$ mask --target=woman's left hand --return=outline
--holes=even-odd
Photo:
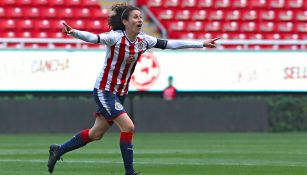
[[[203,44],[203,47],[214,48],[216,48],[217,44],[216,46],[215,40],[216,41],[222,38],[219,37],[217,38],[211,39],[207,41],[206,40]]]

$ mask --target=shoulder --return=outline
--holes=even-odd
[[[147,42],[156,42],[157,40],[157,38],[149,35],[145,33],[142,32],[138,34],[138,37],[141,39],[146,41]]]
[[[120,30],[111,30],[111,31],[100,34],[100,37],[104,39],[106,41],[107,45],[112,45],[119,41],[122,37],[123,36],[123,32]]]
[[[116,31],[112,30],[111,31],[103,33],[104,34],[110,36],[114,36],[115,37],[123,35],[122,33],[124,33],[120,30],[114,30]]]

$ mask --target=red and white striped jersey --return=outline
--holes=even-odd
[[[128,94],[129,83],[135,68],[137,61],[144,52],[149,49],[155,47],[157,42],[157,38],[148,35],[143,33],[138,34],[136,41],[130,41],[124,31],[118,30],[115,31],[111,31],[107,33],[103,33],[98,35],[100,39],[100,43],[106,45],[107,47],[106,57],[103,68],[98,77],[95,84],[95,89],[105,90],[109,91],[115,94],[120,96]]]

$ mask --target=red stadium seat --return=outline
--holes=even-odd
[[[278,19],[281,21],[292,21],[293,19],[293,11],[289,10],[285,10],[287,11],[279,11]]]
[[[55,31],[62,31],[63,25],[63,21],[61,20],[54,19],[56,20],[52,20],[51,19],[50,24],[53,28]],[[68,20],[67,22],[66,20],[65,22],[69,24]]]
[[[215,7],[218,8],[228,8],[230,6],[230,2],[227,0],[216,0],[215,3]]]
[[[54,18],[58,17],[57,12],[57,10],[55,8],[51,7],[49,8],[41,8],[41,14],[43,19],[50,18]]]
[[[75,9],[75,15],[74,13],[76,19],[81,18],[90,18],[91,17],[90,10],[87,8],[78,8],[80,9]]]
[[[71,20],[73,21],[68,21],[68,22],[72,27],[77,29],[80,30],[85,30],[85,24],[83,20]]]
[[[303,22],[299,22],[301,23],[296,23],[296,27],[295,31],[305,33],[307,33],[307,23]]]
[[[218,11],[213,11],[210,15],[209,19],[212,20],[223,20],[224,18],[224,14],[222,10],[216,10]]]
[[[40,12],[38,8],[34,7],[30,7],[32,8],[25,8],[24,13],[24,15],[30,18],[40,18],[41,16],[40,17]]]
[[[77,6],[81,6],[81,0],[65,0],[67,6],[70,7]]]
[[[260,12],[261,14],[261,19],[264,20],[274,20],[275,18],[275,11],[271,10],[265,11],[267,10],[264,10]]]
[[[285,33],[282,35],[282,39],[289,40],[298,40],[299,39],[299,35],[297,34],[289,33]]]
[[[257,40],[261,40],[265,37],[262,36],[264,35],[260,33],[250,33],[252,34],[248,34],[247,37],[248,39]]]
[[[99,6],[99,1],[97,0],[83,0],[82,4],[84,8],[85,7],[98,6]]]
[[[250,2],[249,0],[249,5],[251,9],[256,8],[260,8],[265,9],[267,7],[266,4],[266,0],[251,0]]]
[[[175,19],[180,20],[187,20],[191,19],[191,15],[189,10],[178,10],[176,14],[176,15]]]
[[[307,40],[307,33],[300,33],[299,35],[299,39],[302,40]]]
[[[278,31],[283,32],[291,32],[293,29],[293,23],[291,22],[282,22],[278,23]]]
[[[235,10],[228,12],[226,16],[226,20],[239,20],[240,18],[240,11],[238,10]]]
[[[109,27],[107,23],[107,21],[103,20],[91,20],[87,22],[87,30],[91,31],[92,30],[98,33],[106,32],[109,31]]]
[[[306,21],[307,23],[307,10],[303,10],[305,11],[297,11],[296,18],[298,21]]]
[[[109,13],[107,9],[101,9],[100,7],[96,7],[92,9],[91,8],[91,13],[92,17],[96,19],[103,18],[107,18],[109,15]]]
[[[236,32],[239,28],[239,27],[238,23],[233,21],[234,22],[228,22],[224,24],[224,31],[227,32]]]
[[[229,39],[240,40],[242,40],[247,39],[245,34],[243,33],[229,33]]]
[[[164,7],[168,7],[166,8],[173,7],[178,7],[179,5],[179,0],[165,0],[164,5]]]
[[[49,3],[51,7],[56,6],[64,6],[65,4],[65,0],[49,0]]]
[[[269,8],[279,8],[280,9],[285,7],[285,1],[281,0],[271,0],[269,3]]]
[[[180,33],[178,36],[178,39],[195,39],[196,38],[195,33],[191,32],[186,33],[185,31],[184,33]]]
[[[31,6],[32,4],[32,0],[16,0],[16,5],[21,6],[19,5],[26,6]]]
[[[303,5],[304,1],[305,0],[288,0],[287,3],[288,1],[287,7],[290,8],[302,8],[304,4]]]
[[[278,33],[266,33],[262,34],[263,36],[262,40],[263,39],[268,40],[277,40],[281,39],[281,35]]]
[[[246,8],[247,6],[247,1],[245,0],[234,0],[232,6],[234,6],[232,7],[236,9],[241,8]]]
[[[181,5],[182,8],[195,8],[196,6],[196,0],[182,0]]]
[[[9,38],[15,38],[16,37],[16,33],[13,31],[7,31],[3,32],[0,32],[0,37]]]
[[[17,26],[18,24],[18,28],[20,28],[24,30],[30,30],[34,28],[34,24],[32,20],[28,19],[24,20],[19,20]]]
[[[247,10],[249,11],[245,11],[243,15],[243,20],[253,21],[257,19],[258,17],[257,11],[253,10]]]
[[[0,18],[3,18],[7,16],[5,10],[6,12],[6,9],[2,7],[0,7]]]
[[[273,22],[261,22],[259,25],[260,31],[265,32],[274,32],[275,30],[275,26]]]
[[[166,22],[166,27],[168,30],[169,31],[184,31],[186,28],[186,24],[182,21],[171,21],[167,23]]]
[[[212,0],[199,0],[198,3],[197,7],[198,6],[200,8],[208,8],[213,6]]]
[[[32,38],[32,33],[29,31],[24,31],[22,32],[18,32],[17,35],[18,38]]]
[[[160,9],[162,10],[157,10],[157,15],[159,19],[164,20],[171,20],[173,19],[175,15],[174,16],[174,11],[169,9]]]
[[[205,10],[195,10],[192,15],[192,20],[206,20],[207,18],[207,14]]]
[[[59,12],[57,16],[61,18],[61,19],[68,18],[73,18],[74,16],[73,9],[68,7],[69,8],[62,8],[57,11]]]
[[[1,0],[0,2],[0,6],[1,5],[5,6],[16,5],[16,0]]]
[[[7,13],[8,17],[13,18],[20,18],[24,17],[23,14],[23,9],[19,7],[14,7],[10,8],[7,8]]]
[[[150,7],[161,7],[162,5],[162,0],[152,0],[148,2],[147,1],[147,5]]]
[[[190,21],[192,22],[188,22],[187,25],[188,29],[186,30],[191,31],[195,31],[193,32],[197,31],[195,32],[200,31],[198,32],[204,31],[204,27],[202,22],[198,21]]]
[[[5,20],[0,20],[1,26],[3,26],[4,29],[8,29],[12,30],[16,28],[16,21],[12,19],[3,19]]]
[[[47,32],[43,31],[39,32],[32,33],[34,34],[32,36],[35,38],[48,38],[49,37]]]
[[[220,32],[221,30],[221,26],[220,22],[215,21],[213,22],[209,22],[203,26],[207,27],[206,28],[206,31],[215,32]]]
[[[59,32],[50,32],[47,34],[53,38],[65,38],[66,36],[67,35],[62,32],[58,31]]]
[[[46,20],[40,20],[36,22],[35,26],[38,27],[39,30],[47,30],[51,28],[51,24],[50,21],[45,19]]]
[[[48,6],[48,0],[32,0],[33,4],[33,5],[42,6]]]
[[[244,32],[255,32],[257,29],[255,22],[243,22],[241,25],[241,30],[239,31]]]

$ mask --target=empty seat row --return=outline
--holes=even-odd
[[[216,21],[212,22],[192,21],[191,22],[183,21],[165,21],[161,23],[167,28],[167,29],[169,33],[173,31],[184,31],[188,32],[195,31],[201,31],[205,32],[212,31],[237,32],[283,32],[298,33],[296,32],[303,33],[307,33],[307,23],[303,22],[280,22],[276,23],[270,22],[262,22],[258,23],[252,22],[245,22],[241,23],[235,22],[220,22]]]
[[[302,8],[306,8],[307,6],[307,1],[303,0],[153,0],[149,1],[143,0],[139,0],[137,1],[139,5],[145,5],[149,7],[154,7],[175,8],[218,8],[222,9],[229,8],[248,8],[255,9],[253,8],[270,9],[274,8],[279,9],[291,8],[295,9]]]
[[[222,37],[223,39],[240,40],[291,40],[306,40],[307,38],[307,33],[294,34],[290,33],[273,33],[275,32],[269,33],[239,33],[241,32],[236,33],[232,33],[214,32],[189,32],[175,31],[170,33],[170,37],[173,38],[184,39],[208,39],[218,37]]]
[[[79,18],[107,18],[109,14],[107,9],[102,9],[99,7],[90,8],[84,7],[80,8],[60,7],[56,8],[52,7],[6,7],[0,7],[0,18],[53,18],[74,18],[78,19]]]
[[[46,20],[36,19],[38,20],[32,19],[21,20],[5,19],[7,20],[2,20],[1,19],[0,24],[2,31],[9,31],[16,30],[14,31],[31,30],[38,30],[36,31],[47,30],[52,31],[59,30],[63,28],[62,20],[50,20],[44,19]],[[90,19],[84,20],[78,19],[80,20],[65,20],[66,22],[75,28],[82,30],[98,30],[101,32],[105,32],[110,30],[109,28],[106,20],[92,20]]]
[[[99,3],[98,0],[1,0],[0,2],[0,6],[45,6],[43,7],[50,6],[65,6],[72,7],[76,6],[83,7],[98,6]]]
[[[264,9],[256,10],[201,10],[197,10],[179,9],[175,10],[167,9],[152,9],[153,13],[161,20],[195,20],[225,20],[229,21],[234,20],[251,21],[255,20],[276,21],[290,21],[294,20],[301,21],[307,21],[307,9],[305,10],[262,10]]]

